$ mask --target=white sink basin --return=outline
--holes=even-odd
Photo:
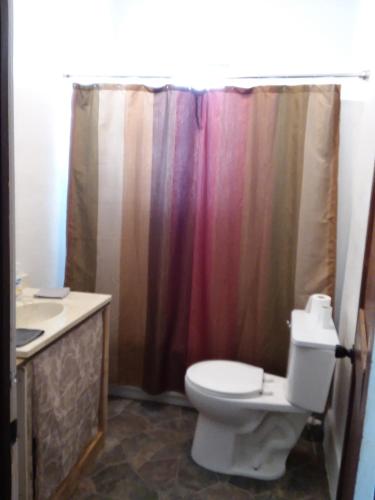
[[[59,303],[53,302],[39,302],[27,304],[17,305],[16,310],[16,327],[38,327],[40,323],[49,320],[62,313],[64,309],[64,305]]]

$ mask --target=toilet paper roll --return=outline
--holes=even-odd
[[[332,307],[330,306],[324,305],[320,308],[318,320],[318,324],[324,329],[327,329],[332,328]]]
[[[331,300],[330,296],[323,294],[314,294],[310,296],[306,306],[305,311],[313,316],[318,321],[327,315],[327,311],[323,312],[324,308],[329,307],[331,312],[332,308],[331,307]]]

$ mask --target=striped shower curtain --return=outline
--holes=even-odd
[[[293,307],[303,307],[309,294],[319,292],[333,295],[335,268],[336,209],[339,102],[339,87],[333,85],[313,86],[273,86],[248,89],[229,88],[201,92],[171,87],[152,89],[141,86],[105,85],[75,86],[73,96],[67,234],[66,284],[74,290],[109,293],[113,294],[110,352],[110,380],[116,384],[139,386],[154,394],[166,390],[183,390],[184,371],[190,364],[203,359],[220,358],[239,360],[263,367],[269,372],[285,374],[289,335],[286,323]]]

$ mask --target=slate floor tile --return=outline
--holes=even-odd
[[[191,458],[190,453],[197,414],[193,409],[150,402],[114,398],[109,401],[108,432],[103,450],[99,454],[95,463],[81,479],[71,500],[247,500],[328,500],[329,496],[322,449],[320,444],[310,442],[302,436],[288,458],[286,474],[277,481],[260,481],[248,478],[215,473],[198,466]]]

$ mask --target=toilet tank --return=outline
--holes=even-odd
[[[286,398],[294,405],[313,412],[323,412],[325,407],[336,361],[335,354],[335,347],[339,342],[337,334],[332,318],[331,300],[329,296],[321,294],[316,294],[309,297],[305,310],[293,310],[291,317],[291,329],[286,386]]]

